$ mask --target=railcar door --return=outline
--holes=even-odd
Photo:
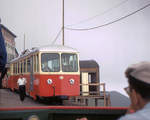
[[[30,91],[33,91],[33,82],[34,78],[33,73],[33,56],[31,56],[30,59]]]

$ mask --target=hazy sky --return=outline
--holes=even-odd
[[[127,86],[127,81],[124,75],[124,72],[128,65],[134,63],[141,61],[150,61],[149,51],[150,51],[150,10],[150,6],[144,9],[129,17],[117,22],[107,26],[96,29],[85,31],[81,31],[65,30],[65,45],[70,46],[77,49],[80,53],[80,60],[87,60],[91,59],[95,60],[99,63],[100,69],[100,81],[106,83],[106,90],[116,90],[124,94],[123,88]],[[17,35],[16,42],[16,47],[19,52],[23,50],[23,39],[25,33],[26,39],[26,48],[29,48],[39,46],[43,46],[52,43],[57,35],[61,28],[62,22],[62,0],[0,0],[0,16],[2,20],[2,23],[16,35]],[[72,28],[88,28],[102,25],[113,21],[129,14],[139,9],[148,4],[150,4],[150,0],[65,0],[65,26]],[[61,44],[61,34],[55,43],[57,44]],[[72,24],[72,26],[67,26]]]

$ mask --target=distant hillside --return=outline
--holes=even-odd
[[[109,91],[111,102],[111,106],[116,107],[128,107],[130,105],[130,101],[129,98],[120,93],[116,91],[111,91],[110,93]]]

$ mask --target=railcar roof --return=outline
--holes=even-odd
[[[57,45],[53,45],[49,46],[41,47],[37,48],[37,50],[42,51],[52,51],[55,52],[53,51],[60,52],[77,52],[77,50],[73,48],[67,46]]]
[[[31,54],[35,52],[76,52],[78,51],[74,48],[68,47],[69,46],[57,45],[48,45],[46,46],[40,47],[36,47],[29,50],[29,49],[26,50],[22,52],[22,54],[16,58],[11,61],[11,62],[16,61],[16,60]]]

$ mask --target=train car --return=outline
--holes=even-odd
[[[30,96],[34,99],[41,98],[47,98],[56,97],[62,99],[66,99],[70,96],[76,96],[80,95],[80,74],[79,59],[79,55],[76,49],[71,48],[66,46],[56,45],[54,46],[50,46],[35,48],[30,49],[32,50],[26,50],[17,58],[13,59],[10,63],[10,76],[8,80],[7,81],[7,87],[14,91],[14,90],[18,90],[17,81],[21,74],[23,74],[27,81],[26,88],[26,94]]]

